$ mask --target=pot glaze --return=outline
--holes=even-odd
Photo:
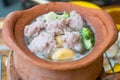
[[[62,2],[53,2],[47,4],[39,5],[27,10],[17,11],[10,13],[6,18],[3,25],[3,37],[6,43],[15,53],[13,56],[14,58],[14,63],[16,70],[21,78],[24,80],[96,80],[102,69],[103,62],[103,58],[102,54],[114,43],[117,38],[117,30],[112,19],[108,14],[101,10],[92,9],[75,5],[70,3]],[[88,55],[81,59],[75,61],[67,62],[52,62],[41,59],[37,57],[32,53],[29,50],[25,44],[24,37],[24,32],[23,32],[25,25],[29,24],[37,17],[43,14],[47,13],[51,11],[60,12],[66,11],[69,12],[71,11],[74,10],[81,14],[82,17],[90,23],[93,27],[95,31],[96,35],[96,42],[93,48]]]

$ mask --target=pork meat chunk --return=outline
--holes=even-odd
[[[46,32],[41,32],[41,34],[34,38],[31,43],[30,42],[29,49],[34,53],[42,53],[44,55],[49,55],[50,52],[53,48],[54,50],[56,46],[56,42],[54,38],[54,34]]]
[[[61,19],[59,19],[52,21],[47,22],[46,32],[47,31],[48,32],[52,32],[56,34],[57,35],[63,34],[64,31],[63,31],[67,26],[69,23],[69,19],[59,18]]]
[[[72,11],[71,13],[70,11],[70,22],[69,26],[75,30],[79,30],[82,29],[82,28],[84,25],[85,24],[81,16],[80,17],[80,13],[79,15],[76,11]]]
[[[80,36],[79,32],[75,31],[71,32],[65,32],[65,35],[62,36],[64,42],[63,45],[64,48],[70,48],[76,50],[74,51],[79,51],[80,52],[82,48],[82,43],[80,43]]]
[[[46,27],[46,23],[45,22],[41,20],[42,21],[38,20],[40,21],[33,22],[32,24],[28,25],[25,26],[25,31],[24,29],[25,36],[29,37],[34,36],[34,35],[39,33],[41,29],[45,28]]]

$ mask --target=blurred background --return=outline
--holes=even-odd
[[[40,4],[46,3],[52,1],[66,1],[64,2],[77,1],[75,0],[0,0],[0,17],[4,17],[9,13],[12,11],[19,10],[27,9],[35,5]],[[102,7],[102,6],[115,5],[119,5],[120,4],[120,0],[76,0],[79,1],[86,1],[94,3]]]

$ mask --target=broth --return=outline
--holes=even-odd
[[[70,61],[77,60],[83,57],[88,54],[91,49],[93,48],[95,41],[95,34],[91,27],[86,20],[83,19],[82,16],[75,11],[71,11],[70,13],[66,12],[50,12],[41,16],[40,16],[30,24],[25,26],[24,32],[25,40],[26,44],[31,52],[32,52],[37,56],[40,58],[50,61],[60,61],[58,62]]]

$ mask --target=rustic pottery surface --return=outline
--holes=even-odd
[[[13,56],[14,52],[12,51],[10,51],[8,59],[7,73],[8,77],[7,75],[7,80],[22,80],[19,76],[15,69],[13,60]],[[114,80],[120,80],[120,73],[115,73],[115,75],[113,79],[111,79],[113,75],[111,74],[106,74],[105,75],[104,70],[102,70],[100,75],[99,76],[96,80],[111,80],[109,79]],[[3,80],[4,80],[4,79],[3,78]],[[5,80],[6,80],[6,79],[5,78]]]
[[[93,9],[89,9],[72,5],[73,4],[64,3],[51,3],[41,6],[37,6],[31,9],[24,11],[20,11],[12,13],[7,17],[4,23],[3,32],[3,36],[7,44],[10,48],[16,52],[17,53],[13,55],[15,67],[20,77],[25,80],[35,80],[37,77],[37,79],[50,80],[80,80],[79,76],[83,80],[87,80],[91,78],[91,80],[95,80],[100,73],[102,69],[102,59],[103,61],[102,55],[104,51],[105,51],[113,44],[117,37],[117,31],[113,22],[110,16],[103,12],[104,11],[100,11]],[[36,57],[29,51],[25,45],[25,43],[23,37],[23,32],[22,34],[25,25],[29,23],[38,16],[42,14],[46,13],[50,11],[69,11],[73,10],[73,9],[77,11],[87,20],[94,26],[96,33],[97,38],[96,40],[96,44],[91,53],[84,58],[80,60],[72,62],[56,63],[45,61]],[[9,26],[10,27],[5,27],[5,26]],[[32,13],[32,17],[31,14],[28,13]],[[64,6],[60,6],[63,5],[64,4]],[[47,7],[46,8],[46,9],[43,8]],[[101,43],[101,45],[98,44]],[[87,14],[88,16],[85,15]],[[108,19],[107,21],[105,20]],[[94,17],[94,21],[93,19]],[[114,40],[113,38],[114,36]],[[82,71],[82,75],[81,73]]]

